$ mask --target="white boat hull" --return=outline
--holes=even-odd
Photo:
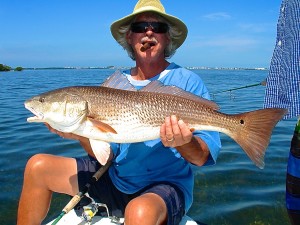
[[[71,210],[71,211],[62,217],[57,224],[58,225],[85,225],[89,224],[98,225],[113,225],[120,224],[125,220],[122,218],[120,219],[120,223],[113,222],[111,218],[98,216],[93,217],[92,222],[90,223],[85,222],[84,219],[76,214],[75,210]],[[189,217],[185,215],[179,225],[196,225],[198,224]],[[52,224],[54,220],[50,222],[45,225],[50,225]]]

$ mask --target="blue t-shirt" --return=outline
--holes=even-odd
[[[165,147],[159,139],[144,142],[127,144],[122,144],[110,143],[114,154],[113,163],[109,169],[109,173],[112,181],[119,190],[125,193],[132,194],[151,184],[158,182],[168,182],[174,184],[183,191],[185,198],[185,210],[188,211],[191,206],[193,199],[193,194],[194,178],[191,164],[182,157],[178,151],[174,148]],[[124,76],[127,76],[130,83],[139,89],[145,86],[154,80],[159,80],[165,85],[173,85],[209,100],[209,94],[200,77],[191,71],[181,67],[172,62],[163,72],[154,77],[149,80],[138,81],[131,78],[130,71],[123,71]],[[218,132],[206,131],[197,131],[193,133],[205,141],[210,151],[210,156],[205,165],[214,164],[218,155],[221,145]]]

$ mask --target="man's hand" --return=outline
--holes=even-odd
[[[188,161],[198,166],[202,166],[207,160],[209,155],[209,150],[205,142],[200,138],[192,135],[193,130],[183,121],[176,118],[173,114],[171,117],[166,117],[164,124],[161,125],[160,134],[161,140],[164,146],[169,147],[174,147],[181,155],[184,158]]]
[[[193,135],[191,130],[188,125],[181,120],[178,120],[176,116],[172,115],[171,117],[166,117],[165,120],[164,124],[162,124],[160,131],[160,137],[163,144],[167,147],[176,147],[184,145],[190,142],[191,142]]]
[[[88,138],[84,137],[71,133],[69,133],[61,132],[51,127],[49,124],[45,123],[46,126],[51,132],[56,134],[63,138],[69,139],[78,140],[85,151],[90,155],[96,158],[92,149]]]
[[[46,126],[50,131],[51,132],[56,134],[63,138],[76,140],[80,140],[79,141],[83,139],[84,137],[71,133],[67,133],[59,131],[51,127],[49,124],[45,123]]]

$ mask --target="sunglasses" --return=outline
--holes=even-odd
[[[168,25],[166,23],[158,22],[135,22],[131,24],[131,31],[135,33],[142,33],[146,32],[149,28],[155,33],[166,33],[169,29]]]

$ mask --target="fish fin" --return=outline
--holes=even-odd
[[[126,76],[124,76],[120,70],[118,70],[116,71],[106,79],[107,80],[100,85],[100,86],[104,87],[108,87],[118,89],[128,90],[132,91],[136,91],[136,89],[129,81]]]
[[[273,128],[274,128],[280,119],[287,113],[287,109],[273,108],[266,109],[262,109],[254,111],[234,115],[238,117],[241,129],[234,133],[229,134],[242,148],[253,162],[260,168],[263,169],[264,167],[264,158],[265,152],[269,144]]]
[[[98,120],[91,117],[88,117],[87,120],[89,120],[93,125],[94,126],[96,127],[103,132],[108,132],[112,133],[117,134],[116,130],[109,125]]]
[[[214,102],[207,99],[205,99],[194,94],[190,92],[184,90],[178,87],[174,86],[163,85],[163,83],[157,80],[151,82],[150,83],[138,91],[147,92],[151,92],[167,94],[179,96],[181,97],[195,101],[201,104],[203,104],[215,110],[219,110],[219,106]]]
[[[110,144],[106,142],[98,140],[90,139],[89,139],[91,147],[95,156],[97,160],[101,165],[105,165],[107,162],[111,153],[111,151]]]

